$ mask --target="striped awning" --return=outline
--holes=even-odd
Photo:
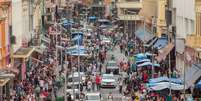
[[[156,58],[157,61],[160,62],[163,60],[165,60],[166,57],[171,51],[174,47],[174,44],[173,43],[169,43],[167,46],[159,50],[159,54]]]

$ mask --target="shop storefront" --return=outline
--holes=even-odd
[[[14,55],[13,57],[15,62],[16,62],[20,63],[19,67],[16,68],[18,68],[20,72],[18,76],[23,80],[26,78],[26,74],[27,68],[28,70],[31,66],[31,56],[34,50],[34,48],[20,48]]]
[[[12,73],[17,73],[15,72],[10,69],[4,69],[6,70],[1,70],[0,73],[0,101],[9,101],[9,99],[11,92],[10,92],[13,87],[13,84],[15,75]]]

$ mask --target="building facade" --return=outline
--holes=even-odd
[[[14,52],[16,52],[20,47],[21,49],[22,44],[27,43],[31,40],[32,34],[31,36],[31,31],[33,31],[33,16],[31,8],[32,6],[31,7],[31,2],[22,0],[14,0],[12,3],[12,25],[13,35],[15,35],[16,39],[16,43],[14,45]]]
[[[140,15],[140,12],[143,7],[142,0],[118,0],[116,4],[117,10],[117,16],[120,23],[119,24],[123,27],[122,32],[129,37],[133,37],[134,36],[134,32],[138,29],[137,28],[138,23],[139,23],[145,19]]]
[[[11,16],[10,18],[11,12],[11,0],[0,0],[0,69],[5,68],[9,63],[10,47],[10,38],[9,27],[11,23],[10,24],[11,20]]]
[[[195,1],[193,0],[182,0],[182,3],[181,0],[172,0],[172,2],[174,13],[173,15],[175,15],[173,19],[175,19],[176,31],[176,37],[182,38],[186,38],[187,36],[188,35],[193,33],[195,29],[195,8],[194,10],[195,5]]]

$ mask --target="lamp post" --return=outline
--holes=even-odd
[[[79,86],[78,84],[79,88],[78,93],[80,96],[80,85],[81,83],[80,78],[81,80],[80,71],[80,39],[81,37],[82,36],[78,37],[78,69],[79,81]]]

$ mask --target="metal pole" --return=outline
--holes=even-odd
[[[136,39],[136,33],[135,35],[136,29],[136,20],[134,21],[135,25],[134,29],[135,33],[134,31],[135,36],[133,37],[135,37],[134,40],[134,45],[135,49],[134,49],[136,53],[136,46],[137,48],[136,44],[137,46]]]
[[[183,88],[184,92],[184,101],[186,101],[186,90],[185,92],[186,88],[186,70],[185,61],[185,57],[186,53],[185,55],[185,49],[183,53],[184,54],[184,58],[183,56],[184,62],[184,90]]]
[[[81,80],[80,71],[80,44],[79,46],[80,42],[80,38],[78,36],[78,69],[79,81],[79,88],[78,93],[80,96],[80,83],[81,85],[80,78]],[[81,37],[81,36],[80,35],[80,37]]]
[[[67,63],[65,62],[66,66],[65,64],[65,78],[64,91],[64,101],[67,101],[66,90],[67,86],[66,88],[67,84],[67,69],[68,61]],[[65,56],[65,60],[66,62],[66,54]]]
[[[60,58],[61,62],[61,66],[62,70],[64,69],[63,66],[63,48],[61,38],[62,38],[60,34],[61,47],[62,47],[61,52],[61,60]]]
[[[152,78],[154,78],[154,63],[155,63],[154,59],[154,55],[153,51],[154,53],[153,49],[153,45],[152,48]],[[154,33],[153,28],[154,23],[153,22],[153,16],[152,19],[152,25],[151,29],[152,33]]]
[[[146,28],[145,23],[145,18],[143,18],[144,23],[143,21],[144,30],[143,30],[145,34],[145,26]],[[143,46],[144,50],[143,48],[145,54],[145,44],[143,41]],[[144,41],[145,41],[145,35],[144,37]]]

